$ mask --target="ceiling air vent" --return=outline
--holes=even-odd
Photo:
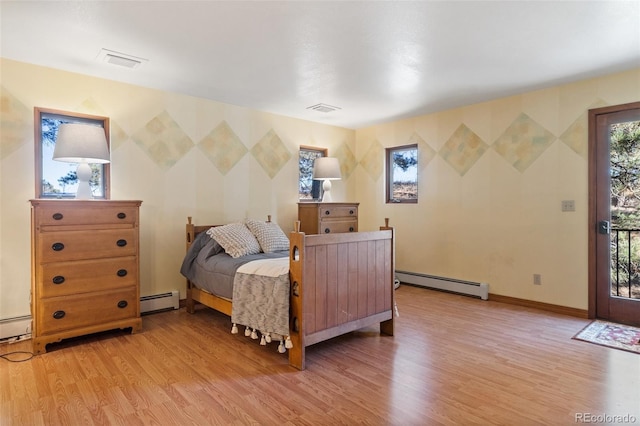
[[[341,108],[322,103],[321,103],[305,108],[325,113],[328,113],[337,110],[341,109]]]
[[[101,49],[97,59],[103,62],[132,69],[138,68],[138,67],[148,60],[145,59],[105,49]]]

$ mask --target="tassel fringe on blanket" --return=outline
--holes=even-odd
[[[289,335],[285,337],[280,337],[280,342],[277,349],[279,353],[285,353],[287,349],[293,348],[293,343]],[[246,326],[244,331],[245,337],[251,337],[251,339],[256,340],[258,339],[258,334],[259,330]],[[260,345],[265,346],[272,341],[272,337],[271,333],[261,333]],[[237,324],[233,323],[231,330],[231,334],[238,334],[239,330]]]

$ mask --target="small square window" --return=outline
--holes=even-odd
[[[84,114],[53,110],[35,107],[35,152],[36,166],[35,175],[36,189],[35,194],[37,198],[75,198],[78,181],[76,173],[77,164],[56,161],[52,159],[59,126],[64,123],[79,123],[95,125],[104,128],[108,146],[109,144],[109,118]],[[90,182],[93,198],[110,199],[110,169],[109,164],[90,164],[92,175]]]
[[[418,149],[416,144],[403,146],[390,148],[386,148],[386,203],[418,203]]]

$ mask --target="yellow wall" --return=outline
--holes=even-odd
[[[327,147],[330,155],[340,157],[344,179],[334,183],[332,192],[337,199],[354,198],[356,180],[350,177],[355,166],[355,131],[261,112],[197,98],[179,95],[2,59],[0,71],[1,108],[0,133],[0,320],[29,314],[30,270],[30,224],[28,200],[34,198],[34,146],[33,107],[41,107],[110,117],[112,150],[111,177],[111,199],[139,199],[143,201],[141,209],[141,296],[179,289],[184,299],[185,281],[179,270],[185,246],[184,231],[187,216],[193,216],[195,222],[223,223],[251,218],[266,219],[268,213],[288,233],[297,217],[298,148],[302,145]]]
[[[112,199],[141,199],[141,295],[150,295],[180,289],[184,298],[184,280],[178,271],[184,252],[184,224],[189,214],[197,222],[220,223],[270,215],[288,232],[297,216],[297,153],[300,144],[325,147],[340,160],[344,179],[333,184],[334,200],[360,201],[360,230],[376,229],[387,216],[397,231],[397,269],[489,283],[491,293],[583,309],[587,309],[587,110],[591,108],[640,100],[640,69],[498,100],[353,131],[201,99],[1,59],[0,70],[0,320],[29,314],[30,279],[29,200],[34,197],[34,172],[33,110],[35,106],[111,117],[112,166]],[[415,205],[385,205],[383,148],[416,142],[420,146],[419,203]],[[560,209],[561,200],[575,200],[576,212],[563,213]],[[542,286],[532,285],[532,274],[542,274]]]
[[[400,270],[489,283],[490,293],[587,310],[588,250],[588,153],[587,116],[590,108],[640,101],[640,68],[632,71],[560,86],[456,109],[357,130],[356,151],[359,164],[356,174],[357,194],[365,220],[364,226],[369,226],[388,216],[397,233],[396,267]],[[418,142],[420,151],[419,200],[418,205],[385,205],[383,161],[379,154],[384,148]],[[561,212],[561,200],[575,200],[576,212]],[[533,274],[541,274],[542,285],[533,285]]]

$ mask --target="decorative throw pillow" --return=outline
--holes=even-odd
[[[224,248],[210,235],[210,231],[213,227],[207,231],[205,235],[199,234],[194,241],[194,246],[198,239],[202,235],[207,241],[201,244],[205,247],[207,247],[209,251],[208,256],[216,255],[225,252]]]
[[[289,240],[280,227],[276,223],[253,220],[247,220],[246,224],[249,230],[251,231],[258,241],[263,252],[268,253],[276,251],[287,250],[289,249]]]
[[[236,258],[247,255],[260,253],[260,245],[249,229],[242,223],[233,223],[225,225],[211,228],[206,232],[210,237],[217,241],[231,257]]]

